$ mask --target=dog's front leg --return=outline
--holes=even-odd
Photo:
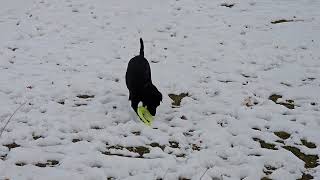
[[[138,106],[139,102],[139,100],[134,98],[131,98],[131,106],[136,113],[137,113]]]

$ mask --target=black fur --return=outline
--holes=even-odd
[[[131,105],[135,112],[137,112],[139,102],[143,102],[143,106],[147,106],[148,111],[149,109],[150,114],[154,116],[156,114],[156,110],[162,100],[162,94],[158,90],[153,84],[151,78],[151,71],[150,66],[146,58],[144,58],[144,48],[143,41],[140,37],[140,55],[136,56],[129,61],[126,73],[126,84],[129,91],[129,100],[131,100]]]

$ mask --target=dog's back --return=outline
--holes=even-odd
[[[126,74],[126,83],[129,90],[130,91],[139,91],[144,85],[148,83],[152,83],[151,77],[151,73],[150,66],[148,62],[144,57],[144,48],[143,41],[140,37],[140,54],[137,56],[136,56],[129,61]]]

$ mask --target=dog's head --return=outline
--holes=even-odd
[[[144,98],[143,102],[147,107],[147,108],[152,116],[155,116],[157,107],[159,106],[161,101],[162,101],[162,94],[158,90],[152,83],[149,83],[145,86],[144,91]]]

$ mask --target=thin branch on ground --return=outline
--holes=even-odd
[[[25,102],[19,106],[12,114],[4,126],[1,130],[0,135],[0,139],[2,135],[2,134],[9,123],[12,118],[20,108],[26,104],[28,102]]]
[[[165,173],[162,179],[163,180],[164,180],[168,172],[169,168],[168,168]]]

